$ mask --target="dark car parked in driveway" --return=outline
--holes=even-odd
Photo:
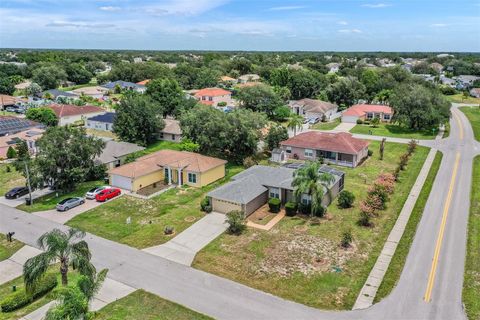
[[[16,187],[10,190],[5,194],[5,198],[8,199],[15,199],[25,195],[29,193],[29,191],[27,187]]]
[[[71,198],[67,198],[59,202],[56,207],[57,211],[66,211],[72,208],[80,205],[85,203],[85,201],[83,198],[79,197],[75,197]]]

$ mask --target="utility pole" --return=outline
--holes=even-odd
[[[24,161],[26,173],[27,182],[29,193],[29,205],[32,205],[32,193],[30,180],[28,167],[27,162],[28,161]]]

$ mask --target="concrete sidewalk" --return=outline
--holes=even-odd
[[[126,285],[122,283],[109,278],[106,278],[101,288],[94,298],[90,303],[90,311],[97,311],[99,310],[108,304],[122,298],[135,291],[136,289],[132,287]],[[42,320],[51,306],[54,305],[55,301],[52,301],[20,319],[27,320]]]
[[[213,212],[208,214],[204,217],[166,243],[161,245],[143,249],[143,251],[153,254],[184,265],[190,266],[197,252],[199,251],[221,234],[227,229],[227,225],[225,222],[226,215],[219,213]]]
[[[30,258],[36,256],[43,251],[30,246],[26,245],[21,248],[14,254],[10,258],[0,262],[0,285],[12,280],[22,275],[23,273],[23,266],[26,261]]]
[[[435,157],[437,150],[435,149],[431,149],[419,174],[400,213],[394,226],[390,233],[384,246],[379,256],[364,285],[361,290],[353,307],[353,310],[360,309],[364,309],[372,306],[375,297],[378,289],[382,282],[394,254],[403,234],[419,195],[425,182]]]

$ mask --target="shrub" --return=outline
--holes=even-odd
[[[217,106],[219,107],[223,107],[227,106],[227,102],[223,101],[219,102],[218,102]]]
[[[227,231],[232,234],[238,235],[242,233],[245,229],[246,228],[244,220],[244,216],[243,212],[234,210],[227,213],[226,216],[227,216],[226,221],[228,225]]]
[[[11,146],[10,145],[7,151],[7,155],[6,153],[8,159],[12,159],[17,157],[17,153],[15,149]]]
[[[8,164],[5,169],[6,174],[7,173],[11,172],[11,168]]]
[[[303,214],[309,215],[311,212],[311,205],[309,204],[299,203],[298,206],[298,211],[302,213]]]
[[[297,206],[295,202],[287,202],[285,205],[285,209],[287,217],[288,216],[295,216],[297,211]]]
[[[210,207],[211,208],[210,204],[210,200],[209,197],[205,197],[201,200],[200,207],[201,207],[201,211],[207,212],[207,207]]]
[[[278,213],[280,211],[281,201],[277,198],[270,198],[268,202],[269,207],[269,211],[273,213]]]
[[[213,209],[211,205],[207,205],[209,206],[205,206],[204,211],[206,213],[211,213]]]
[[[373,197],[378,197],[379,202],[380,201],[381,205],[379,204],[378,206],[374,205],[375,209],[381,210],[385,209],[386,205],[386,203],[389,199],[387,190],[384,186],[376,183],[374,183],[369,189],[368,194],[367,201],[372,201],[373,204],[377,203],[377,199],[371,200],[369,199]]]
[[[246,157],[243,161],[243,165],[246,169],[253,166],[257,164],[257,163],[254,159],[253,157]]]
[[[395,177],[393,174],[387,173],[381,173],[377,179],[376,178],[375,184],[381,185],[385,190],[387,193],[391,194],[394,192],[395,184]]]
[[[369,148],[368,152],[368,156],[371,157],[373,154],[373,150],[370,150]]]
[[[324,216],[326,212],[326,208],[322,205],[323,206],[319,206],[313,213],[314,216],[317,217],[322,217]]]
[[[49,292],[54,289],[57,285],[57,277],[55,274],[49,273],[42,279],[38,283],[31,294],[27,294],[25,290],[23,289],[10,294],[1,301],[0,304],[2,312],[10,312],[16,310],[25,306],[29,304],[34,300],[41,297]]]
[[[355,197],[353,193],[349,191],[345,190],[344,190],[342,191],[341,191],[338,197],[338,204],[340,208],[348,208],[352,207]]]
[[[404,154],[400,157],[399,167],[401,171],[405,170],[407,164],[409,159],[409,157],[408,153],[406,153]]]
[[[371,222],[370,221],[371,215],[366,212],[362,211],[360,211],[360,217],[358,222],[361,226],[365,226],[366,227],[371,226]]]
[[[359,124],[363,124],[364,123],[362,119],[357,119],[356,123]]]
[[[353,239],[353,238],[352,234],[350,230],[349,230],[342,232],[341,245],[344,248],[349,248]]]
[[[412,139],[408,144],[408,148],[407,151],[408,155],[411,155],[416,149],[418,144],[416,140]]]

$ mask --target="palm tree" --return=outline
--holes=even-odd
[[[81,274],[93,280],[96,273],[96,269],[90,261],[91,257],[87,242],[81,239],[85,236],[85,232],[75,229],[69,229],[66,233],[58,229],[55,229],[42,235],[37,242],[39,246],[44,252],[32,258],[28,259],[24,265],[23,270],[24,281],[28,291],[32,290],[38,282],[47,271],[51,263],[60,262],[60,271],[62,278],[62,286],[68,286],[68,274],[69,266],[71,266]]]
[[[326,190],[330,203],[331,199],[331,192],[329,186],[335,180],[331,174],[319,172],[319,169],[321,165],[319,162],[309,162],[303,167],[295,171],[292,185],[295,188],[294,195],[300,203],[302,195],[306,194],[311,196],[311,215],[313,216],[315,212],[318,212],[322,206],[322,200]]]
[[[290,119],[287,125],[288,128],[293,130],[294,132],[294,137],[296,134],[297,129],[302,129],[303,123],[303,118],[301,115],[293,114],[290,118]]]

